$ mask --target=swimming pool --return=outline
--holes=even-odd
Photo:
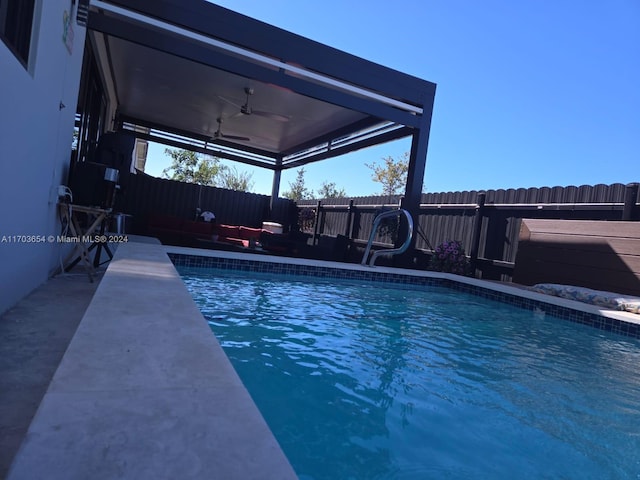
[[[356,284],[351,280],[319,281],[253,273],[252,277],[227,271],[202,274],[203,270],[179,268],[186,284],[300,477],[303,478],[632,478],[640,472],[640,436],[635,426],[640,424],[639,373],[640,347],[637,339],[627,338],[562,320],[538,311],[527,310],[436,285]]]

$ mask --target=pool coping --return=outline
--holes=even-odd
[[[55,373],[6,477],[12,480],[37,478],[60,479],[112,478],[194,479],[199,478],[296,479],[296,474],[190,295],[162,245],[131,242],[120,244]]]

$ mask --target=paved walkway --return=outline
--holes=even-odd
[[[39,381],[43,385],[49,384],[9,470],[8,477],[12,480],[54,479],[72,480],[126,478],[131,479],[166,479],[293,480],[296,475],[224,352],[197,307],[162,246],[133,242],[121,244],[82,318],[52,378]],[[22,366],[18,363],[12,367],[19,372]],[[49,335],[58,336],[56,328]]]
[[[0,317],[0,478],[5,478],[10,465],[21,444],[29,426],[70,341],[102,278],[103,268],[93,283],[89,282],[87,276],[81,269],[76,273],[60,275],[49,280]]]

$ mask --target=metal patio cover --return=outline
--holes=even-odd
[[[118,118],[127,124],[152,129],[138,134],[143,138],[207,153],[275,170],[274,192],[277,196],[280,171],[403,137],[413,136],[406,198],[412,204],[421,192],[435,88],[435,84],[362,59],[202,0],[91,0],[88,24],[90,38],[103,75],[111,80],[118,105]],[[191,145],[182,145],[182,138],[156,137],[157,132],[167,132],[192,139]]]

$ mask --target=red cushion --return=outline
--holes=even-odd
[[[219,237],[217,241],[222,242],[238,246],[248,246],[249,241],[236,238],[226,237]]]
[[[221,225],[214,224],[213,233],[218,235],[222,237],[240,238],[240,229],[236,226],[220,224]]]
[[[252,239],[259,240],[262,230],[258,228],[253,228],[241,226],[239,228],[239,238],[246,240]]]

